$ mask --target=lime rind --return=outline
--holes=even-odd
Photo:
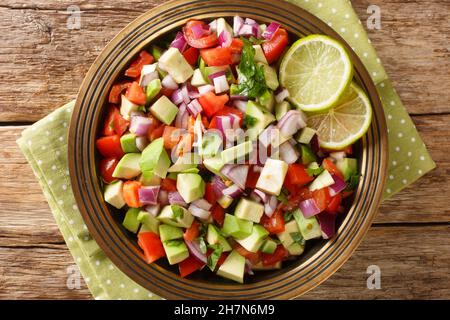
[[[355,83],[351,83],[348,89],[338,101],[335,107],[324,112],[316,113],[308,115],[308,126],[318,131],[320,145],[325,148],[337,150],[342,149],[354,143],[366,133],[370,126],[372,118],[372,109],[370,101],[364,91]]]
[[[347,89],[353,77],[353,66],[346,50],[339,42],[327,36],[321,35],[310,35],[295,42],[284,56],[280,66],[280,79],[282,86],[288,90],[290,95],[289,99],[295,106],[304,111],[311,112],[323,111],[330,108],[337,103],[341,96]]]

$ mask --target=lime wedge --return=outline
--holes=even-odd
[[[315,129],[318,134],[320,145],[325,148],[337,150],[342,149],[352,144],[364,135],[367,131],[370,125],[372,117],[372,110],[370,102],[364,91],[353,82],[344,93],[337,103],[336,106],[324,112],[309,115],[307,123],[308,127]]]
[[[324,110],[333,106],[337,101],[351,82],[353,71],[353,66],[349,57],[344,47],[338,42],[327,36],[321,35],[310,35],[295,42],[285,55],[280,66],[280,82],[289,92],[291,102],[302,110],[312,112]]]

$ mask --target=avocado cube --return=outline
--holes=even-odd
[[[358,163],[357,165],[357,160],[352,158],[345,158],[341,160],[339,160],[336,164],[336,165],[340,172],[343,174],[345,181],[349,181],[350,177],[357,174],[357,170]]]
[[[304,246],[303,246],[298,243],[292,243],[287,249],[290,255],[301,255],[304,251]]]
[[[208,226],[206,240],[210,245],[218,244],[223,248],[223,252],[231,251],[232,249],[227,240],[221,235],[219,230],[213,224],[209,224]]]
[[[140,209],[136,208],[130,208],[127,212],[124,219],[122,224],[125,228],[131,232],[136,233],[137,233],[138,229],[139,229],[140,223],[138,219],[138,214],[139,216]]]
[[[325,170],[318,176],[317,176],[315,180],[310,184],[309,189],[311,191],[322,189],[330,186],[334,184],[335,182],[333,178],[330,173],[326,170]]]
[[[105,201],[111,205],[118,209],[120,209],[126,205],[125,200],[124,200],[122,191],[123,185],[123,181],[120,180],[105,186],[104,197]]]
[[[225,216],[222,230],[226,235],[231,236],[237,239],[242,239],[250,235],[252,231],[253,226],[253,222],[251,221],[240,219],[233,215],[227,214]]]
[[[193,76],[194,70],[190,64],[186,60],[179,50],[177,48],[171,47],[160,57],[159,62],[163,67],[175,81],[179,84],[186,82],[190,78]]]
[[[161,224],[159,227],[159,233],[161,240],[162,241],[166,241],[183,238],[183,230],[180,228],[165,224]]]
[[[207,169],[213,173],[221,177],[223,177],[223,176],[220,171],[223,168],[224,164],[220,155],[214,157],[205,159],[203,160],[203,164],[206,168]]]
[[[300,143],[305,144],[309,144],[314,136],[317,132],[313,129],[308,127],[306,127],[302,129],[301,130],[297,136],[296,140]]]
[[[273,91],[275,91],[279,86],[277,71],[272,67],[267,64],[263,63],[259,63],[258,65],[263,67],[264,74],[266,82],[267,87]]]
[[[291,106],[289,102],[288,101],[284,101],[280,103],[278,103],[275,107],[275,113],[277,121],[280,121],[283,116],[289,111],[291,110]]]
[[[261,247],[261,251],[264,253],[269,254],[273,254],[275,251],[277,247],[277,243],[273,240],[271,239],[267,239],[263,244]]]
[[[145,171],[144,173],[143,171],[138,180],[143,186],[157,186],[161,184],[161,178],[155,174],[154,175],[153,171]]]
[[[307,165],[311,163],[312,162],[316,162],[316,160],[317,160],[315,155],[312,151],[308,146],[302,144],[301,147],[301,155],[302,163],[305,165]]]
[[[224,195],[222,195],[222,197],[217,200],[218,203],[222,208],[226,209],[231,206],[232,202],[233,204],[234,199],[228,196]]]
[[[296,233],[300,232],[296,221],[295,220],[291,220],[291,221],[285,224],[285,231],[282,232],[277,234],[278,237],[281,242],[286,249],[288,249],[291,244],[295,243],[291,235],[291,233]]]
[[[256,253],[260,248],[263,243],[265,238],[269,235],[269,233],[265,228],[258,224],[253,226],[252,232],[250,235],[243,239],[237,239],[236,241],[243,247],[248,251]]]
[[[186,209],[180,206],[176,205],[166,205],[162,210],[157,219],[164,223],[172,226],[185,228],[189,228],[194,220],[194,216]]]
[[[281,160],[277,160],[269,158],[266,162],[261,173],[256,185],[256,188],[261,190],[269,194],[277,196],[280,194],[287,172],[288,168],[288,164]]]
[[[260,105],[270,112],[274,112],[273,111],[275,104],[275,100],[274,93],[270,90],[266,90],[259,98],[258,96],[258,101]]]
[[[200,175],[193,173],[184,173],[178,175],[177,180],[177,189],[180,194],[186,203],[189,203],[203,197],[205,193],[205,184],[203,180]]]
[[[132,133],[128,133],[128,134],[123,135],[120,139],[121,146],[123,151],[126,153],[138,153],[141,151],[137,148],[136,143],[136,135]]]
[[[163,244],[164,249],[166,253],[166,255],[170,265],[173,265],[178,263],[184,260],[189,257],[189,252],[187,247],[183,240],[179,239],[175,239],[175,240],[164,241]]]
[[[263,50],[261,46],[262,45],[254,45],[253,47],[255,50],[254,62],[259,62],[268,65],[268,62],[266,58]]]
[[[152,115],[162,122],[167,125],[170,125],[175,119],[178,112],[178,107],[170,101],[170,99],[163,95],[150,107],[150,111]]]
[[[121,102],[120,113],[124,119],[125,118],[126,120],[130,120],[132,111],[133,112],[138,111],[139,107],[139,105],[135,104],[129,100],[127,99],[125,95],[122,95],[121,98]]]
[[[235,216],[241,219],[252,221],[256,223],[259,223],[261,218],[264,213],[264,207],[263,205],[259,203],[245,198],[241,198],[236,207],[235,212]]]
[[[141,158],[139,163],[141,168],[142,172],[147,172],[149,171],[161,178],[165,178],[167,174],[167,171],[171,164],[170,159],[166,152],[164,148],[164,143],[163,138],[158,138],[146,147],[142,153]]]
[[[171,166],[168,170],[168,172],[182,172],[190,169],[197,168],[197,164],[201,163],[199,155],[194,153],[186,153],[179,157],[178,159],[175,163],[175,164]]]
[[[300,232],[305,240],[311,240],[309,239],[319,238],[322,236],[322,232],[319,224],[315,216],[313,216],[309,218],[305,218],[302,213],[300,209],[298,209],[293,214],[294,218],[297,223]]]
[[[147,231],[150,231],[154,233],[159,234],[159,227],[160,223],[158,219],[150,214],[149,212],[141,210],[138,215],[137,219]],[[142,231],[142,226],[141,229]]]
[[[127,179],[133,179],[141,174],[141,168],[139,164],[141,157],[141,153],[126,153],[121,159],[117,165],[112,175],[112,176],[116,178]]]
[[[197,87],[204,86],[202,85],[207,85],[208,83],[204,78],[202,73],[200,69],[196,68],[198,69],[195,69],[191,80],[191,85]]]
[[[232,251],[225,260],[218,270],[217,275],[221,276],[228,279],[235,281],[239,283],[243,283],[244,274],[245,270],[245,258],[236,251]]]
[[[154,79],[147,85],[146,90],[147,104],[148,104],[158,95],[162,88],[161,81],[160,79]]]
[[[248,101],[246,108],[246,118],[252,119],[251,121],[247,121],[247,125],[248,129],[246,133],[251,141],[256,140],[261,132],[271,123],[275,121],[275,118],[273,114],[269,112],[263,107],[253,101]]]
[[[251,153],[253,149],[253,145],[251,141],[248,141],[222,151],[221,153],[221,157],[223,164],[237,163],[245,158],[245,156]]]

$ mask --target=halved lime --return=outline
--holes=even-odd
[[[295,42],[285,55],[280,66],[280,82],[289,92],[289,100],[301,110],[313,112],[327,109],[333,106],[338,100],[350,83],[353,75],[353,65],[344,47],[338,42],[327,36],[321,35],[310,35]]]
[[[325,112],[309,115],[307,122],[308,127],[315,129],[318,134],[320,145],[325,148],[337,150],[342,149],[352,144],[364,135],[370,126],[372,115],[372,110],[370,101],[364,92],[357,84],[352,83],[342,96],[334,107]]]

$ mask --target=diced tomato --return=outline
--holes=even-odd
[[[146,95],[143,89],[139,84],[138,82],[133,82],[129,88],[127,90],[125,96],[132,102],[139,105],[145,105],[147,100]]]
[[[205,264],[199,261],[195,258],[191,256],[189,256],[189,257],[182,261],[178,264],[179,270],[181,277],[186,277],[194,272],[203,268]]]
[[[152,232],[142,232],[138,234],[138,244],[143,251],[145,256],[146,262],[150,264],[166,255],[161,241],[158,235]]]
[[[237,116],[241,119],[240,120],[239,124],[241,128],[242,127],[244,119],[244,113],[238,109],[226,106],[222,108],[222,109],[215,113],[215,116],[224,116],[232,114]]]
[[[153,63],[154,59],[152,55],[145,51],[141,51],[138,58],[131,63],[129,68],[125,71],[125,76],[137,79],[136,78],[140,77],[141,72],[144,65],[148,65]]]
[[[233,246],[234,250],[236,250],[239,254],[247,259],[253,264],[258,264],[261,260],[261,256],[260,252],[255,253],[247,250],[238,243],[236,242]]]
[[[233,63],[232,55],[232,51],[230,47],[224,47],[226,48],[218,47],[216,48],[208,49],[204,49],[200,51],[200,54],[202,58],[208,66],[225,66],[229,65]]]
[[[324,159],[322,163],[323,168],[329,172],[331,174],[333,174],[344,180],[344,176],[343,175],[334,163],[329,159]]]
[[[303,187],[296,191],[295,193],[291,193],[288,199],[288,203],[281,207],[285,210],[291,210],[298,207],[300,203],[301,202],[307,199],[308,199],[312,198],[312,194],[310,190],[306,187]]]
[[[260,223],[264,228],[270,232],[270,234],[275,234],[279,233],[284,232],[285,228],[285,223],[283,211],[281,209],[277,209],[273,214],[270,218],[269,216],[263,215],[260,221]]]
[[[120,141],[120,137],[117,135],[114,135],[110,136],[104,137],[97,139],[96,144],[97,149],[103,157],[108,158],[112,157],[121,158],[124,154],[123,150],[122,149]]]
[[[287,179],[289,179],[290,183],[297,186],[303,186],[310,182],[314,180],[314,177],[309,176],[304,165],[295,163],[296,164],[290,164],[288,168],[287,175]]]
[[[123,189],[122,188],[123,197],[127,205],[131,208],[138,208],[142,206],[142,204],[139,200],[139,196],[138,192],[141,187],[141,183],[137,181],[133,180],[132,180],[124,182]]]
[[[291,183],[289,178],[287,177],[286,177],[282,186],[288,190],[290,195],[294,195],[298,193],[298,191],[302,188],[297,185]]]
[[[173,192],[177,191],[176,180],[171,179],[167,178],[163,179],[162,178],[161,185],[161,189],[165,191],[172,192]]]
[[[183,235],[184,240],[187,241],[192,241],[199,237],[200,231],[200,224],[198,221],[194,220],[190,227],[186,229],[186,230]]]
[[[181,138],[179,142],[175,148],[175,154],[179,157],[191,151],[193,146],[194,138],[194,134],[188,133],[186,133],[181,136]]]
[[[126,131],[129,125],[129,121],[126,120],[122,117],[118,108],[112,105],[111,105],[108,111],[107,118],[106,116],[103,132],[102,132],[104,136],[108,136],[116,134],[120,136]]]
[[[117,158],[113,157],[114,158],[105,158],[101,160],[99,165],[100,171],[102,178],[106,183],[110,183],[118,179],[116,177],[115,179],[112,175],[119,161]]]
[[[249,169],[246,182],[246,187],[251,189],[255,189],[256,187],[257,182],[260,176],[260,172],[254,171],[254,167],[253,166]]]
[[[312,192],[313,198],[314,199],[317,206],[320,210],[321,212],[325,210],[328,206],[331,200],[331,196],[329,194],[328,187],[326,187]]]
[[[201,38],[197,39],[194,35],[193,30],[192,32],[192,27],[198,25],[202,27],[206,27],[206,23],[202,21],[194,20],[189,20],[183,30],[184,35],[189,45],[196,48],[201,49],[215,47],[218,43],[218,38],[215,32],[211,33],[211,34]]]
[[[271,40],[263,43],[262,46],[265,56],[270,65],[271,64],[278,60],[284,51],[288,43],[289,37],[287,32],[285,29],[279,28]]]
[[[345,190],[341,192],[342,195],[342,199],[345,199],[351,196],[352,194],[353,196],[354,191],[345,191]]]
[[[182,130],[176,127],[169,126],[165,126],[163,133],[164,147],[167,149],[171,149],[177,145],[182,137]]]
[[[205,192],[204,199],[210,203],[211,204],[215,204],[217,200],[216,193],[215,195],[213,184],[211,183],[206,183],[205,188]]]
[[[149,136],[150,141],[152,141],[161,137],[162,137],[164,130],[165,126],[166,125],[162,124],[152,130],[149,129],[148,138]]]
[[[131,82],[122,82],[114,85],[113,86],[111,89],[109,96],[109,102],[115,104],[119,104],[121,101],[121,96],[122,92],[129,88],[131,84]]]
[[[218,225],[222,226],[224,221],[225,214],[224,210],[219,204],[215,204],[211,209],[211,215],[213,219]]]
[[[229,99],[228,95],[222,95],[216,96],[213,92],[209,92],[199,98],[198,100],[200,103],[205,113],[209,118],[219,111],[224,108]]]
[[[342,196],[340,193],[331,198],[331,199],[325,211],[326,212],[332,214],[336,214],[339,212],[339,208],[341,204],[342,200]]]
[[[186,50],[182,53],[187,62],[191,65],[195,65],[197,63],[199,55],[199,50],[196,48],[190,47],[190,48]]]
[[[241,39],[237,38],[233,38],[232,42],[230,46],[230,48],[233,54],[241,54],[243,49],[244,43]]]
[[[270,254],[262,253],[262,260],[263,266],[270,266],[275,264],[280,261],[281,261],[288,256],[288,252],[284,247],[283,245],[278,245],[274,253]]]

